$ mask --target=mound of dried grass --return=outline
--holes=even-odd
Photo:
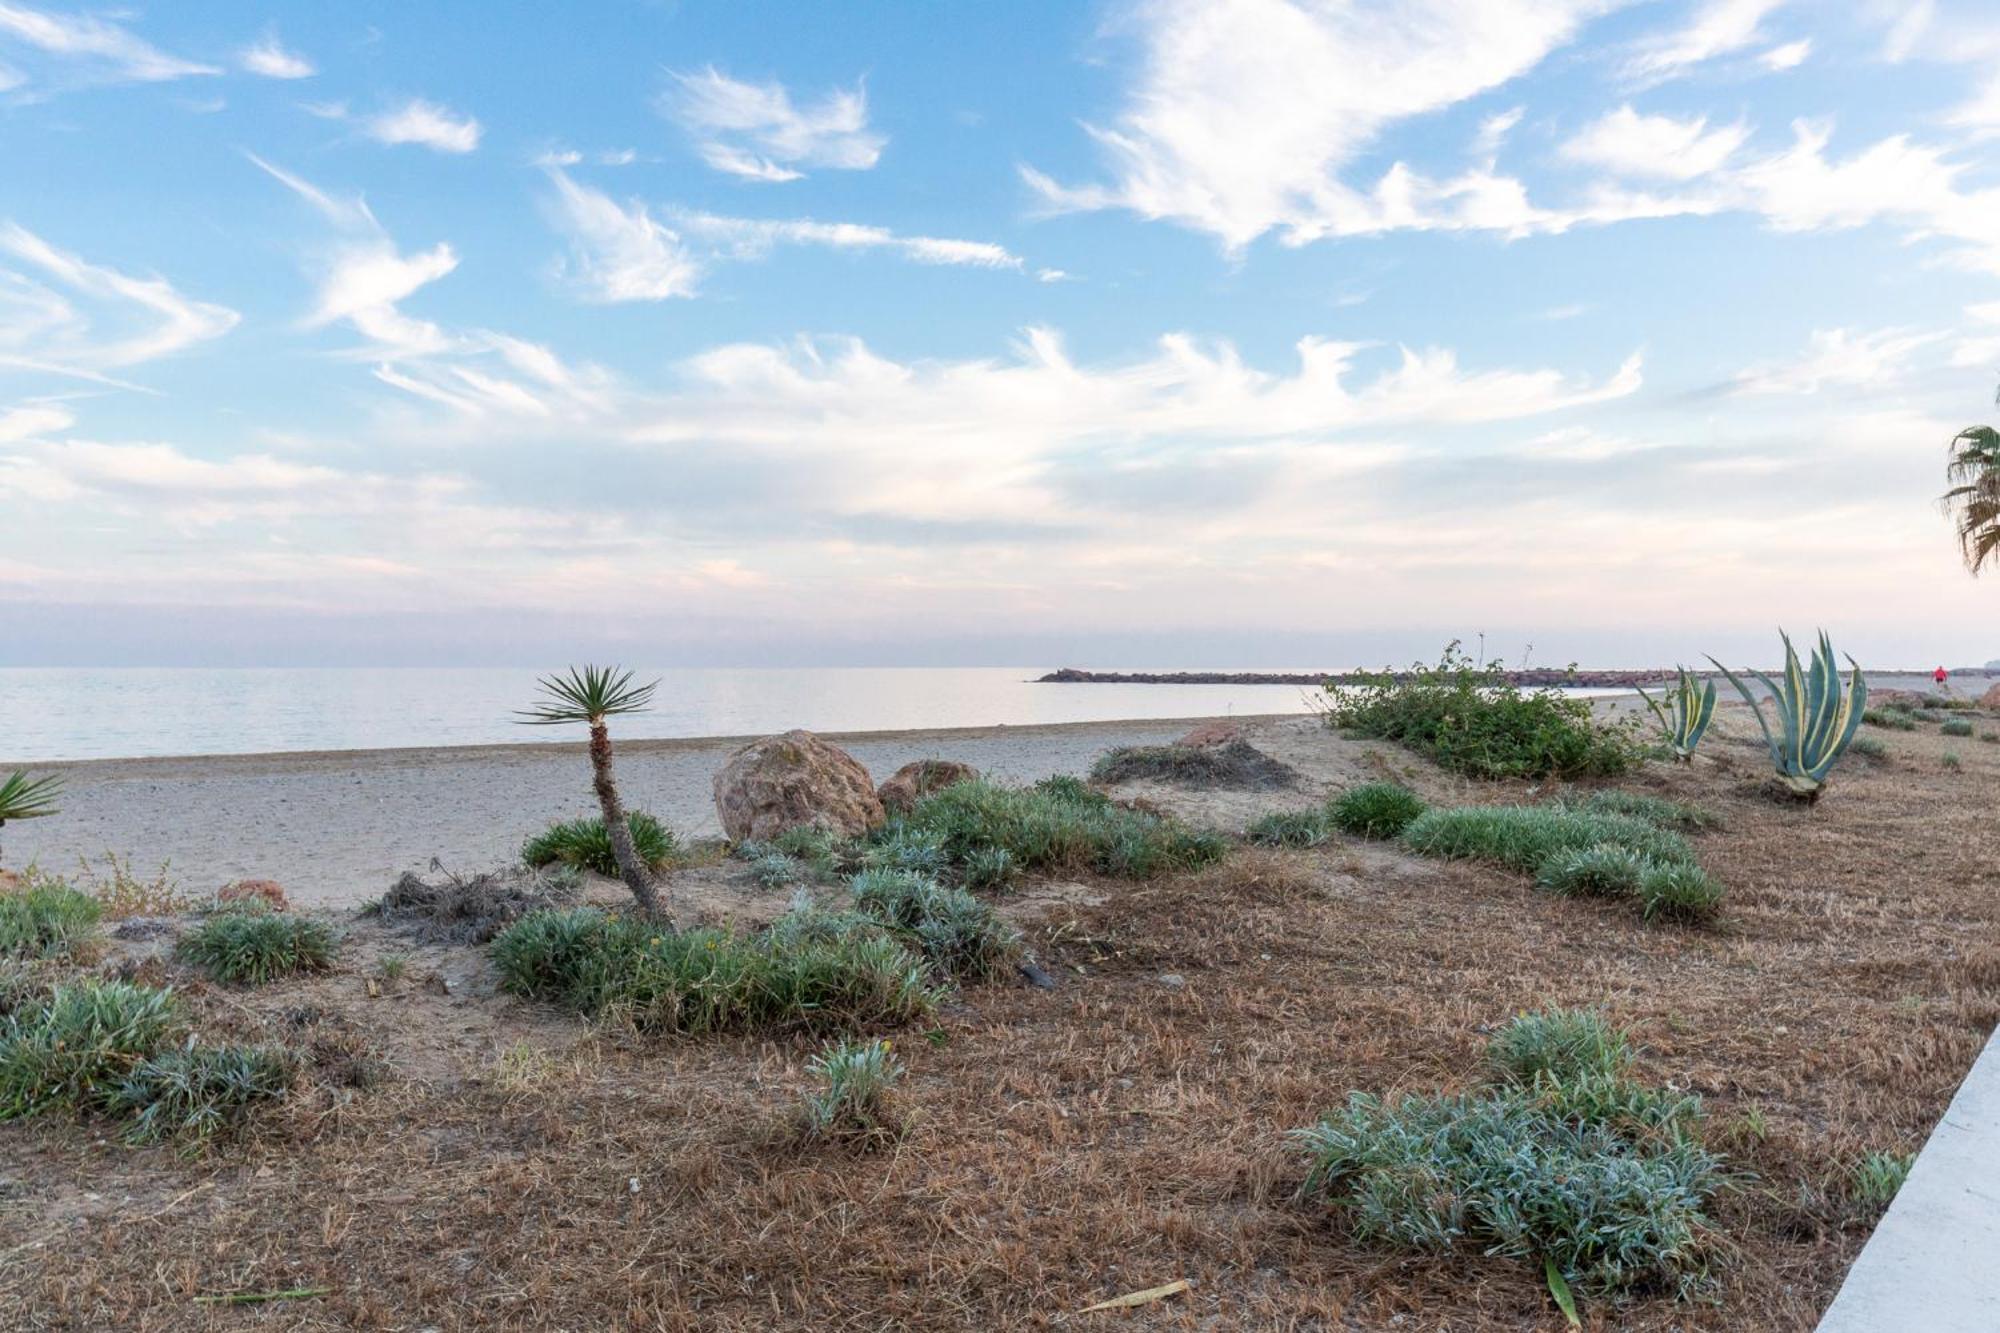
[[[573,904],[580,896],[580,883],[573,875],[511,868],[466,878],[445,872],[440,881],[427,881],[413,872],[405,872],[385,895],[366,910],[386,925],[402,930],[423,943],[486,943],[508,926],[533,912]]]

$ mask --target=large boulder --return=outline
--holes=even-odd
[[[1988,688],[1978,701],[1979,707],[1986,710],[2000,710],[2000,683]]]
[[[976,768],[962,762],[938,759],[925,759],[906,764],[880,786],[876,793],[884,809],[891,811],[906,811],[927,795],[962,782],[976,780],[981,776]]]
[[[845,752],[805,730],[796,730],[754,741],[737,751],[715,776],[713,786],[716,808],[726,835],[735,841],[768,839],[788,829],[811,825],[845,837],[859,836],[884,822],[884,808],[864,767]]]

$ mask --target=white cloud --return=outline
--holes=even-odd
[[[441,152],[461,154],[474,152],[482,136],[482,127],[476,119],[422,99],[413,99],[398,107],[368,118],[362,125],[364,132],[377,141],[387,145],[417,144]]]
[[[556,191],[552,213],[571,241],[570,277],[589,299],[605,302],[654,301],[694,295],[702,269],[673,230],[656,221],[642,202],[622,204],[601,192],[580,184],[559,168],[550,167],[548,173]]]
[[[1570,161],[1603,168],[1616,174],[1683,181],[1710,174],[1722,166],[1748,138],[1748,128],[1739,125],[1709,129],[1705,118],[1678,119],[1661,115],[1641,115],[1628,104],[1600,118],[1562,146],[1562,155]]]
[[[264,77],[282,80],[296,80],[314,76],[317,72],[315,66],[305,57],[284,47],[273,31],[238,52],[238,60],[245,70]]]
[[[682,126],[695,141],[704,161],[714,169],[749,179],[775,182],[798,179],[810,168],[865,170],[876,165],[887,138],[869,129],[865,92],[860,88],[833,91],[817,104],[795,105],[788,90],[779,82],[753,83],[733,79],[711,66],[701,70],[671,74],[673,86],[661,99],[661,110]]]
[[[1811,39],[1800,39],[1773,48],[1760,55],[1759,60],[1767,69],[1777,72],[1793,69],[1803,64],[1810,56],[1813,46]]]
[[[1626,74],[1637,81],[1655,83],[1682,75],[1695,66],[1721,56],[1735,54],[1763,41],[1762,20],[1782,5],[1785,0],[1705,0],[1695,10],[1686,26],[1642,42],[1626,65]]]
[[[960,239],[900,235],[881,227],[865,224],[820,222],[809,219],[787,220],[752,219],[694,212],[678,212],[672,215],[685,233],[724,246],[737,258],[755,258],[782,244],[811,245],[837,249],[893,251],[913,261],[925,264],[1023,270],[1023,260],[996,243]]]
[[[1976,137],[1983,138],[2000,134],[2000,75],[1991,75],[1978,93],[1954,109],[1946,118],[1946,123],[1954,127],[1972,131]]]
[[[158,49],[115,22],[81,15],[61,15],[0,0],[0,39],[9,38],[54,57],[78,61],[102,77],[135,82],[155,82],[222,73],[216,67],[175,57]]]
[[[1524,74],[1615,0],[1418,0],[1339,4],[1326,0],[1164,0],[1132,11],[1145,45],[1142,71],[1114,125],[1086,127],[1109,161],[1109,183],[1068,187],[1028,167],[1023,176],[1050,209],[1062,210],[1121,208],[1212,233],[1235,249],[1276,228],[1297,239],[1367,230],[1395,210],[1390,196],[1412,189],[1385,176],[1375,199],[1363,198],[1340,175],[1391,124],[1456,104]],[[1445,189],[1469,217],[1488,210],[1486,177],[1470,177]]]
[[[1813,331],[1805,354],[1791,361],[1753,368],[1737,378],[1732,391],[1739,395],[1811,395],[1830,387],[1881,389],[1897,383],[1911,354],[1940,341],[1943,335],[1900,329],[1887,329],[1869,333],[1836,328]]]
[[[94,302],[94,313],[79,312],[63,294],[23,272],[0,269],[0,363],[101,380],[103,371],[150,362],[223,335],[239,323],[238,313],[225,307],[187,298],[165,279],[136,277],[86,261],[53,246],[15,223],[0,224],[0,256],[7,256],[74,295]],[[122,332],[100,332],[99,324],[118,324]]]
[[[75,423],[74,415],[65,408],[55,404],[37,403],[0,410],[0,444],[9,444],[64,431]]]

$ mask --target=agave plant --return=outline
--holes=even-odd
[[[8,821],[44,817],[58,813],[53,801],[60,793],[62,784],[60,776],[50,775],[31,780],[25,771],[16,771],[0,783],[0,828]]]
[[[1680,762],[1690,762],[1711,720],[1716,700],[1714,680],[1702,681],[1686,668],[1677,666],[1677,683],[1657,700],[1642,688],[1637,690],[1658,721],[1667,744]]]
[[[1765,673],[1751,672],[1770,694],[1780,729],[1775,733],[1759,701],[1737,675],[1710,658],[1754,709],[1779,777],[1792,794],[1816,802],[1830,770],[1851,741],[1862,720],[1868,690],[1858,665],[1849,656],[1850,674],[1843,686],[1828,636],[1822,630],[1809,672],[1805,671],[1788,636],[1781,629],[1786,658],[1782,687]]]
[[[615,780],[612,747],[606,719],[611,716],[641,712],[649,706],[658,682],[635,686],[630,671],[587,665],[538,681],[547,701],[518,714],[518,721],[532,725],[586,724],[589,729],[594,786],[612,853],[622,878],[643,912],[659,916],[661,909],[657,883],[635,845]]]

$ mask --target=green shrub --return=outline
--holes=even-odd
[[[253,1104],[285,1096],[297,1071],[292,1057],[279,1048],[246,1046],[176,1048],[142,1061],[116,1086],[108,1100],[108,1110],[136,1117],[127,1137],[138,1143],[171,1139],[200,1141],[237,1122]]]
[[[805,1113],[808,1132],[816,1138],[871,1140],[894,1136],[898,1127],[891,1103],[891,1091],[906,1071],[887,1040],[845,1041],[827,1046],[808,1063],[808,1070],[822,1085],[805,1095]]]
[[[1725,888],[1704,870],[1693,864],[1669,863],[1649,865],[1641,876],[1636,890],[1646,919],[1688,923],[1704,921],[1715,913],[1725,895]]]
[[[937,830],[902,827],[867,846],[859,857],[864,870],[881,869],[905,871],[933,877],[946,873],[952,864],[944,846],[942,835]]]
[[[1020,935],[997,917],[992,908],[963,889],[945,886],[911,871],[873,870],[860,872],[851,883],[852,896],[861,911],[913,939],[933,968],[941,975],[961,980],[983,980],[1003,971],[1019,951]]]
[[[1961,769],[1962,765],[1961,757],[1955,752],[1948,751],[1941,755],[1940,763],[1945,769],[1955,771]]]
[[[1988,731],[1980,733],[1979,740],[1985,743],[2000,743],[2000,732]]]
[[[45,994],[20,1001],[0,1018],[0,1120],[58,1108],[81,1112],[103,1109],[122,1079],[181,1030],[179,1004],[170,991],[120,982],[88,980],[57,986]]]
[[[1945,713],[1934,707],[1924,707],[1911,710],[1910,715],[1916,722],[1933,723],[1939,723],[1946,720]]]
[[[798,860],[784,853],[773,850],[759,855],[750,861],[750,873],[758,884],[766,888],[780,888],[794,883],[801,877],[804,867]]]
[[[1889,758],[1889,749],[1883,741],[1869,736],[1857,736],[1850,744],[1850,749],[1855,753],[1875,763],[1886,762]]]
[[[1659,828],[1683,832],[1697,832],[1719,827],[1721,822],[1712,812],[1697,804],[1670,800],[1642,793],[1607,788],[1580,795],[1573,794],[1563,797],[1560,803],[1566,808],[1591,813],[1624,815],[1640,819]]]
[[[909,811],[892,819],[877,836],[878,843],[911,837],[935,838],[951,868],[962,873],[978,855],[996,849],[1006,852],[1012,865],[1027,871],[1091,872],[1121,878],[1144,879],[1213,862],[1227,851],[1226,839],[1147,812],[1118,806],[1072,777],[1055,777],[1025,788],[1004,787],[982,780],[963,782],[923,798]]]
[[[1634,1061],[1625,1032],[1611,1026],[1598,1011],[1577,1009],[1554,1009],[1519,1013],[1488,1039],[1487,1061],[1502,1079],[1529,1086],[1545,1075],[1562,1083],[1588,1076],[1624,1076]]]
[[[1915,731],[1917,724],[1915,719],[1910,712],[1895,708],[1870,708],[1863,711],[1862,720],[1866,724],[1882,728],[1907,731]]]
[[[521,861],[532,868],[560,864],[617,879],[619,872],[602,816],[558,822],[522,846]],[[640,859],[650,868],[657,871],[670,861],[676,849],[675,836],[652,815],[639,810],[628,813],[627,824]]]
[[[1625,848],[1658,862],[1693,863],[1694,855],[1683,837],[1629,815],[1582,812],[1555,805],[1532,806],[1480,806],[1428,810],[1404,829],[1403,840],[1413,851],[1446,859],[1479,859],[1534,874],[1552,854],[1606,845]]]
[[[1915,1153],[1899,1154],[1876,1151],[1867,1154],[1853,1165],[1849,1175],[1848,1195],[1859,1207],[1878,1212],[1886,1209],[1903,1186],[1915,1161]]]
[[[58,881],[31,878],[23,887],[0,895],[0,957],[43,959],[74,958],[86,951],[96,937],[102,906],[97,900]]]
[[[538,913],[516,923],[494,941],[492,953],[504,989],[518,995],[549,1000],[590,1017],[625,1022],[643,1031],[702,1033],[796,1029],[824,1030],[901,1023],[932,1013],[941,997],[928,981],[923,964],[894,939],[876,930],[804,931],[783,927],[750,938],[719,930],[660,931],[643,919],[617,917],[586,907]]]
[[[1565,897],[1621,897],[1637,893],[1643,874],[1654,864],[1642,854],[1626,847],[1601,844],[1594,846],[1559,850],[1545,858],[1537,874],[1537,882],[1540,887]]]
[[[1944,721],[1940,727],[1940,733],[1945,736],[1960,737],[1968,737],[1974,734],[1973,724],[1968,720],[1955,718]]]
[[[1569,1285],[1587,1294],[1609,1295],[1662,1286],[1689,1295],[1704,1285],[1713,1227],[1704,1209],[1724,1182],[1719,1159],[1702,1146],[1699,1101],[1635,1084],[1627,1077],[1624,1038],[1577,1014],[1517,1018],[1489,1057],[1508,1083],[1460,1097],[1406,1095],[1391,1102],[1355,1092],[1345,1106],[1296,1136],[1313,1161],[1302,1193],[1325,1199],[1348,1213],[1358,1238],[1439,1254],[1466,1242],[1486,1253],[1551,1264]]]
[[[1250,843],[1267,846],[1311,847],[1323,844],[1331,834],[1325,817],[1319,810],[1274,812],[1260,817],[1247,827],[1245,836]]]
[[[260,984],[283,975],[330,969],[339,941],[327,924],[305,917],[256,909],[245,905],[214,911],[175,945],[178,957],[204,969],[216,981],[234,984]]]
[[[1400,743],[1454,772],[1482,778],[1525,778],[1615,776],[1636,766],[1643,754],[1629,726],[1605,726],[1597,721],[1588,702],[1548,688],[1525,691],[1508,682],[1497,664],[1477,664],[1453,643],[1434,667],[1420,664],[1400,675],[1383,673],[1350,685],[1328,683],[1327,723],[1362,735]]]
[[[1426,803],[1414,792],[1397,784],[1385,782],[1370,782],[1350,788],[1331,801],[1327,808],[1327,817],[1332,826],[1353,835],[1374,839],[1386,839],[1398,836],[1427,808]]]
[[[965,856],[960,871],[964,884],[971,889],[991,889],[1003,887],[1012,879],[1014,872],[1014,860],[1010,851],[1003,847],[975,848]]]

